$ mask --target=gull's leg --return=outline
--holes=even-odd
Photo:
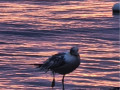
[[[63,90],[64,90],[64,79],[65,75],[63,75],[62,82]]]
[[[52,89],[55,85],[55,73],[53,71],[53,80],[51,85]]]

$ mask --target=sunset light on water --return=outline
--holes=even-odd
[[[112,9],[113,5],[119,1],[117,0],[67,0],[12,0],[14,1],[8,0],[6,1],[2,0],[0,2],[0,89],[3,90],[51,90],[51,86],[52,76],[51,72],[46,73],[38,71],[40,70],[29,64],[38,64],[42,63],[46,60],[51,56],[59,52],[64,52],[69,51],[70,47],[76,46],[79,48],[79,52],[81,60],[81,64],[75,71],[71,73],[66,75],[65,80],[65,90],[78,90],[82,89],[89,90],[108,90],[114,87],[119,87],[120,82],[119,81],[119,49],[118,51],[119,45],[119,15],[112,15]],[[56,86],[53,88],[56,90],[62,90],[61,79],[62,75],[58,74],[56,76]]]

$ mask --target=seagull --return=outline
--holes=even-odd
[[[65,75],[70,73],[76,69],[80,64],[80,57],[78,51],[78,47],[73,47],[67,52],[58,53],[54,55],[49,58],[42,64],[33,64],[36,66],[42,71],[46,72],[51,71],[53,75],[53,80],[51,84],[52,89],[55,85],[55,73],[58,73],[63,75],[62,79],[62,83],[63,89],[64,90],[64,79]]]

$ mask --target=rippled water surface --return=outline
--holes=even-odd
[[[119,49],[118,51],[119,45],[119,15],[112,16],[112,6],[119,1],[117,0],[1,0],[0,3],[0,90],[38,90],[42,90],[51,89],[50,85],[52,78],[51,72],[45,73],[41,72],[33,66],[28,64],[41,63],[49,57],[55,53],[68,51],[72,46],[79,46],[79,51],[81,58],[81,65],[73,72],[65,76],[65,89],[68,90],[73,89],[73,90],[85,88],[91,90],[99,90],[95,88],[103,88],[118,87],[120,83],[119,82]],[[56,84],[55,89],[60,90],[62,89],[61,81],[62,75],[56,75]]]

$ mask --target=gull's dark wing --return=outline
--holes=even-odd
[[[65,63],[64,57],[65,53],[60,53],[56,54],[52,56],[46,61],[44,63],[40,68],[42,70],[48,70],[46,71],[51,70],[52,70],[59,67],[63,66]]]

